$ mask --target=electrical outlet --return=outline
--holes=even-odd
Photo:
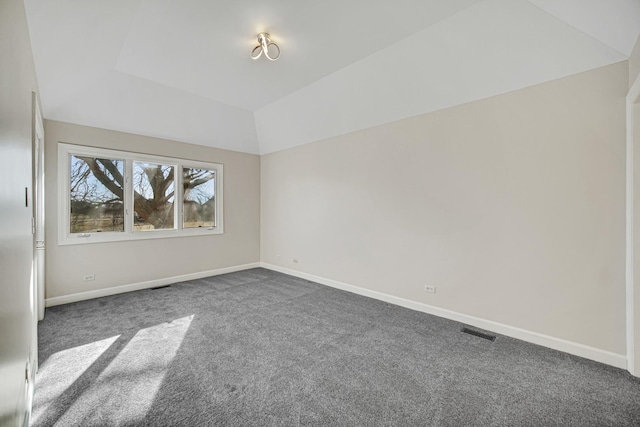
[[[92,274],[85,274],[83,277],[83,281],[91,281],[95,280],[95,274],[91,273]]]
[[[424,287],[425,292],[432,293],[436,293],[436,287],[434,286],[428,286],[428,285]]]

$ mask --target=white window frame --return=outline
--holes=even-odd
[[[122,151],[78,145],[59,142],[58,148],[58,245],[66,245],[166,238],[224,234],[223,203],[223,164],[214,163],[154,155]],[[124,207],[125,211],[124,232],[104,232],[70,233],[70,221],[71,217],[70,206],[70,164],[72,155],[100,158],[124,160],[124,174],[125,178],[124,193]],[[166,165],[175,167],[174,178],[174,211],[175,229],[139,231],[133,231],[133,192],[132,175],[134,162],[143,162]],[[215,171],[215,226],[211,227],[183,228],[183,207],[184,191],[182,181],[182,167],[207,169]]]

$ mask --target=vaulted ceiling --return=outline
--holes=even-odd
[[[251,153],[267,153],[503,93],[626,60],[640,33],[640,0],[409,0],[381,1],[359,0],[261,0],[232,1],[210,0],[25,0],[42,106],[45,118]],[[249,55],[261,31],[268,31],[283,52],[279,61],[252,60]]]

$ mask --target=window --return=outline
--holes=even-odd
[[[215,193],[216,169],[207,169],[183,167],[183,228],[210,227],[215,227],[216,223]]]
[[[223,234],[222,208],[223,166],[219,164],[94,148],[60,143],[58,153],[59,186],[60,202],[59,244],[70,244],[215,234]]]
[[[169,229],[175,229],[174,203],[174,166],[139,162],[133,162],[134,221],[134,231]]]
[[[124,160],[118,159],[109,159],[70,155],[70,233],[88,233],[99,232],[124,231],[124,190],[123,186]]]

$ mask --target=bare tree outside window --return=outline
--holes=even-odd
[[[70,184],[70,233],[113,232],[124,232],[123,178],[124,160],[118,160],[76,156],[71,156]]]
[[[183,167],[183,185],[184,189],[183,204],[183,228],[211,227],[215,226],[215,170]]]
[[[215,234],[222,233],[222,165],[191,161],[185,165],[180,159],[162,158],[155,156],[131,158],[127,153],[114,151],[110,159],[109,150],[80,147],[77,151],[70,145],[60,144],[61,150],[67,150],[68,155],[59,157],[60,161],[68,162],[65,167],[69,174],[67,182],[70,201],[69,215],[67,219],[69,235],[91,238],[91,240],[73,240],[73,243],[83,241],[87,242],[129,240],[134,232],[138,238],[173,237],[173,233],[155,233],[151,230],[177,230],[176,235],[200,235],[198,229]],[[182,217],[179,224],[176,218],[178,212]],[[96,237],[97,232],[103,237]]]
[[[73,155],[71,159],[71,206],[70,227],[71,233],[83,233],[117,231],[124,232],[124,192],[123,187],[124,177],[124,160],[105,159],[79,156]],[[171,229],[175,227],[173,210],[174,192],[174,166],[134,162],[133,166],[134,222],[134,230]]]
[[[134,231],[165,229],[175,229],[174,212],[174,166],[139,162],[133,162],[133,170],[134,209],[135,213],[134,222]]]

